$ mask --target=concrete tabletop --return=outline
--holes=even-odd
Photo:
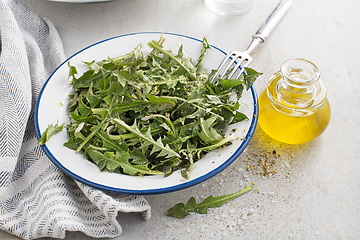
[[[152,207],[152,218],[145,222],[138,213],[118,214],[118,219],[124,231],[118,239],[336,239],[360,239],[360,94],[360,79],[359,75],[360,63],[360,2],[356,0],[294,0],[292,8],[266,41],[254,52],[251,67],[264,74],[254,83],[258,94],[264,89],[268,80],[286,59],[300,57],[311,61],[317,65],[328,91],[328,97],[331,107],[331,120],[327,129],[320,137],[309,143],[298,145],[287,145],[271,139],[258,126],[252,139],[245,152],[223,172],[203,183],[187,189],[166,194],[145,196]],[[235,50],[245,50],[250,42],[252,36],[276,6],[280,0],[255,1],[251,11],[241,16],[221,16],[208,10],[202,0],[118,0],[100,3],[62,3],[43,0],[19,0],[40,16],[50,19],[58,29],[63,41],[66,55],[70,56],[79,50],[93,43],[111,37],[128,33],[147,31],[160,31],[178,33],[201,39],[205,36],[210,43],[226,51]],[[165,216],[166,210],[179,202],[185,202],[193,195],[198,202],[211,195],[218,196],[235,192],[248,185],[254,185],[252,191],[225,204],[219,208],[210,208],[206,215],[192,213],[183,220]],[[247,171],[247,166],[255,164],[262,156],[271,159],[278,172],[270,177],[263,177],[258,174]],[[80,240],[90,238],[79,232],[68,232],[66,239]],[[19,239],[9,234],[0,231],[0,239]]]

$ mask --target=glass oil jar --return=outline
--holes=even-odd
[[[308,60],[296,58],[298,59],[290,59],[283,63],[280,69],[269,81],[266,89],[259,95],[259,117],[258,122],[263,131],[273,138],[281,142],[292,144],[300,144],[308,142],[314,139],[323,133],[329,124],[331,112],[329,103],[326,97],[326,89],[324,84],[320,77],[320,73],[317,67]]]

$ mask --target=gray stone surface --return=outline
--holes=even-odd
[[[264,89],[267,81],[286,59],[300,57],[310,60],[318,66],[328,90],[328,97],[332,110],[332,117],[328,129],[317,139],[304,145],[289,145],[276,142],[265,135],[259,126],[246,150],[236,161],[220,174],[201,184],[181,191],[166,194],[146,196],[152,207],[152,218],[148,221],[144,221],[139,214],[119,214],[118,219],[123,228],[123,234],[116,239],[360,239],[360,192],[359,185],[360,179],[359,122],[360,118],[359,103],[360,78],[358,73],[360,64],[359,56],[360,52],[360,3],[356,0],[341,1],[335,0],[294,0],[294,4],[288,14],[265,43],[254,53],[252,67],[264,73],[255,84],[258,94]],[[252,10],[243,16],[227,17],[217,15],[206,8],[201,0],[119,0],[103,3],[79,4],[59,3],[42,0],[20,0],[40,16],[49,18],[55,25],[59,31],[64,43],[65,51],[68,56],[88,45],[106,38],[123,34],[142,31],[161,31],[178,33],[200,38],[206,37],[210,43],[226,51],[246,49],[251,37],[277,4],[279,0],[256,1]],[[228,194],[254,183],[254,190],[218,208],[212,208],[207,215],[193,214],[181,220],[165,216],[166,210],[179,202],[185,202],[193,195],[198,202],[210,195]],[[261,158],[261,154],[269,154],[279,172],[270,177],[263,177],[246,171],[248,161],[252,165]],[[66,239],[90,239],[83,234],[68,232]],[[18,239],[0,230],[0,239]],[[274,149],[281,156],[277,157],[272,153]]]

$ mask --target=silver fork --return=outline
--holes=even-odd
[[[217,70],[216,74],[213,75],[210,80],[213,81],[218,78],[236,79],[240,77],[243,72],[245,71],[245,67],[248,67],[252,60],[250,55],[259,44],[265,42],[266,39],[272,31],[289,9],[292,4],[292,0],[282,0],[277,6],[267,19],[265,23],[261,26],[253,37],[252,41],[245,52],[232,51],[227,54],[220,64]]]

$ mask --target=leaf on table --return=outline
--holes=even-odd
[[[201,214],[206,214],[208,210],[209,207],[219,207],[223,205],[225,203],[250,191],[254,188],[252,186],[248,186],[240,191],[230,194],[216,197],[210,196],[201,202],[202,203],[197,204],[195,198],[191,197],[188,201],[186,205],[183,203],[179,203],[175,205],[166,212],[166,215],[179,218],[183,218],[190,214],[188,213],[191,212],[195,212]]]

